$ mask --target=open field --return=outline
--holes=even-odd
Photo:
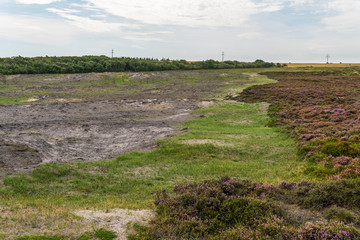
[[[113,232],[121,239],[132,233],[131,239],[180,239],[185,236],[189,239],[235,239],[241,236],[245,239],[310,239],[317,235],[321,239],[358,239],[360,219],[360,185],[356,174],[344,175],[347,166],[335,167],[337,157],[344,157],[356,167],[358,154],[350,135],[356,136],[357,129],[349,128],[348,123],[357,118],[357,111],[351,111],[358,101],[358,77],[354,69],[341,71],[332,68],[324,74],[320,70],[312,72],[291,68],[272,68],[265,75],[258,75],[265,69],[226,70],[122,74],[116,73],[60,75],[24,75],[8,76],[6,83],[0,84],[1,100],[1,143],[2,159],[0,181],[0,239],[113,239],[102,237]],[[320,140],[324,137],[340,137],[342,142]],[[338,156],[329,159],[330,150],[337,151]],[[140,227],[150,219],[155,219],[149,227]],[[331,181],[336,178],[356,178],[352,180]],[[317,125],[318,121],[325,120],[327,125]],[[316,144],[305,145],[314,138]],[[329,145],[324,149],[321,144]]]
[[[176,131],[175,124],[190,118],[191,111],[197,108],[206,106],[210,102],[205,98],[215,90],[222,87],[235,88],[240,84],[246,84],[252,82],[235,72],[223,77],[217,72],[192,72],[137,73],[129,74],[108,73],[100,74],[44,75],[22,75],[8,76],[5,84],[0,84],[1,101],[4,105],[0,107],[0,153],[2,157],[0,161],[0,174],[28,170],[43,163],[58,162],[92,161],[112,158],[123,153],[135,150],[145,150],[152,149],[155,145],[154,140],[170,136]]]
[[[306,170],[299,173],[301,177],[310,177],[311,181],[304,180],[297,182],[283,181],[279,184],[269,184],[226,178],[220,178],[200,183],[193,182],[176,186],[171,193],[164,192],[156,196],[158,215],[151,225],[140,229],[133,239],[254,239],[330,239],[360,239],[360,183],[359,119],[360,81],[358,73],[334,69],[323,71],[270,71],[262,74],[279,81],[272,84],[252,86],[231,99],[252,103],[265,102],[271,103],[269,110],[269,126],[280,126],[290,134],[297,141],[298,157],[306,161]]]
[[[341,68],[356,67],[360,67],[360,63],[328,63],[330,64],[322,63],[286,63],[288,68],[326,68]]]
[[[8,76],[7,84],[2,85],[3,98],[1,131],[2,145],[2,171],[9,174],[15,171],[28,171],[37,166],[30,174],[8,177],[3,176],[0,202],[3,220],[0,229],[5,239],[23,235],[60,234],[72,240],[96,226],[85,223],[74,212],[85,208],[110,209],[119,208],[152,209],[154,193],[159,190],[170,189],[176,184],[190,181],[200,181],[226,175],[266,182],[278,182],[283,179],[292,180],[301,180],[302,163],[296,159],[294,142],[276,129],[266,127],[268,104],[243,104],[234,102],[224,103],[224,98],[238,93],[251,85],[269,83],[273,81],[261,76],[243,74],[237,70],[148,73],[122,74],[50,75]],[[109,159],[126,151],[145,150],[155,146],[155,140],[177,133],[175,137],[157,143],[158,149],[147,153],[136,152],[127,154],[113,160],[95,161],[102,159]],[[181,121],[195,119],[176,127]],[[126,139],[126,148],[121,146]],[[15,159],[23,161],[10,161]]]

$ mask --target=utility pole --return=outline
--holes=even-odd
[[[112,48],[111,55],[112,53],[112,57],[113,59],[114,50]]]
[[[223,50],[222,55],[222,63],[224,60],[224,55],[225,55]]]
[[[329,54],[326,55],[327,61],[326,63],[329,64],[329,60],[330,56]]]

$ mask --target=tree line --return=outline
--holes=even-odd
[[[277,66],[278,67],[282,67],[283,65],[270,62],[266,62],[262,60],[257,60],[253,62],[226,61],[222,62],[213,60],[191,62],[184,60],[178,60],[143,58],[132,58],[128,57],[114,58],[110,58],[106,56],[93,56],[71,57],[26,57],[16,56],[18,57],[4,58],[0,58],[0,74],[45,74],[68,73],[110,72],[120,72],[131,71],[135,72],[146,71],[184,70],[215,69],[249,68],[264,68]]]

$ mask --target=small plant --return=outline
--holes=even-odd
[[[326,219],[330,220],[334,220],[341,221],[347,223],[351,223],[356,221],[356,218],[352,212],[346,209],[333,206],[326,210]]]
[[[88,240],[92,239],[107,240],[111,240],[117,237],[117,235],[112,232],[102,228],[97,230],[96,230],[93,232],[86,232],[80,236],[77,240]]]
[[[109,231],[105,229],[101,228],[101,229],[95,231],[94,236],[98,238],[98,239],[105,240],[111,240],[116,238],[117,236],[116,234],[111,231]]]

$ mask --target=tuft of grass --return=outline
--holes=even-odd
[[[0,98],[0,104],[8,105],[13,104],[20,104],[25,102],[29,99],[28,98],[14,97],[5,97],[3,98],[4,97]]]
[[[101,228],[102,229],[97,230],[94,235],[96,237],[99,239],[104,240],[111,240],[117,237],[118,236],[111,231],[109,231],[105,229]]]

